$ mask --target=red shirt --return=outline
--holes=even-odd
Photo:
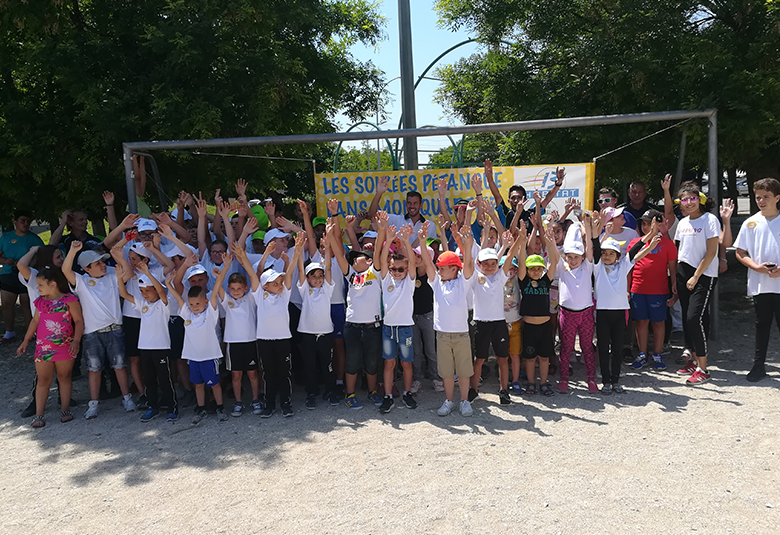
[[[668,262],[677,260],[677,250],[673,242],[666,237],[662,237],[657,247],[634,265],[632,277],[631,292],[648,295],[669,295],[668,270]],[[632,249],[641,238],[636,238],[629,244],[628,251]]]

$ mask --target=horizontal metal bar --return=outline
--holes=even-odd
[[[580,127],[667,121],[676,121],[689,118],[708,118],[716,114],[716,109],[693,111],[675,111],[551,119],[425,128],[359,132],[355,131],[336,133],[215,139],[168,141],[125,142],[123,146],[132,150],[191,149],[213,147],[237,147],[262,145],[313,144],[344,141],[358,141],[391,138],[429,137],[449,135],[540,130]]]

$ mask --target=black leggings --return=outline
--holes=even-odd
[[[333,337],[331,333],[322,335],[318,335],[305,333],[299,333],[300,341],[300,350],[303,367],[303,374],[305,379],[306,393],[310,395],[318,395],[319,391],[318,386],[320,378],[325,378],[326,391],[331,391],[335,385],[331,371],[330,373],[333,343]]]
[[[621,368],[623,343],[626,326],[626,310],[597,310],[596,326],[598,342],[598,348],[603,384],[618,384]]]
[[[780,330],[780,294],[760,294],[753,297],[756,314],[756,328],[755,361],[765,362],[771,330],[773,316]]]
[[[275,409],[277,393],[282,406],[290,403],[290,399],[292,387],[291,382],[291,339],[264,340],[260,339],[258,344],[263,370],[266,398],[268,408]]]
[[[139,350],[140,354],[144,384],[149,406],[159,410],[160,406],[166,406],[169,413],[178,413],[175,389],[171,378],[169,350]]]
[[[717,282],[717,277],[701,276],[693,290],[688,290],[686,285],[697,269],[685,263],[679,262],[677,272],[677,289],[682,309],[684,338],[687,348],[694,351],[697,357],[706,357],[708,353],[707,340],[709,329],[709,301]]]

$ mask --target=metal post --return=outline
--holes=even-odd
[[[135,184],[133,176],[132,150],[125,144],[123,147],[123,155],[126,178],[126,185],[128,197],[128,204],[129,212],[134,214],[138,211]]]
[[[416,129],[416,115],[414,89],[414,78],[413,57],[411,23],[410,0],[398,0],[399,19],[400,59],[402,110],[404,129]],[[406,170],[415,170],[418,166],[417,141],[416,137],[411,137],[405,140],[404,153],[404,166]]]
[[[687,137],[687,125],[684,125],[682,130],[678,160],[677,171],[676,171],[672,195],[674,197],[679,189],[682,179],[686,149]]]
[[[718,164],[718,147],[717,124],[717,111],[708,118],[709,122],[708,137],[708,154],[709,196],[715,201],[715,213],[717,214],[720,204],[720,196],[722,175],[719,173]],[[718,286],[712,296],[710,315],[711,319],[710,334],[710,338],[714,340],[718,340],[719,320],[719,290],[720,286]],[[719,264],[719,254],[714,261]]]

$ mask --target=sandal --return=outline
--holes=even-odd
[[[545,396],[550,397],[548,396],[553,396],[554,394],[551,384],[549,382],[540,386],[540,392]]]
[[[613,384],[612,387],[613,391],[618,394],[622,394],[625,393],[625,390],[621,385],[617,384]]]
[[[535,395],[536,393],[536,387],[535,383],[531,383],[529,382],[526,387],[525,392],[525,394],[530,395]]]
[[[71,421],[75,418],[70,410],[66,410],[61,412],[61,421],[62,423],[66,423]]]
[[[43,416],[38,416],[36,415],[33,419],[31,426],[34,428],[41,428],[45,426],[45,421]]]
[[[613,392],[613,387],[608,384],[604,384],[600,392],[604,395],[611,395]]]

